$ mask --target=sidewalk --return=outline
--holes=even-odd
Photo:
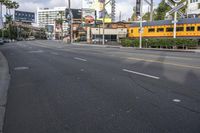
[[[9,69],[8,64],[6,59],[0,51],[0,133],[2,133],[3,127],[4,118],[5,112],[5,108],[7,101],[7,93],[9,85],[10,80]]]
[[[166,49],[152,48],[143,48],[139,49],[141,48],[127,47],[123,47],[120,45],[104,45],[94,44],[80,43],[73,43],[72,45],[87,46],[99,47],[106,48],[115,48],[128,49],[143,50],[159,51],[172,52],[187,52],[196,53],[200,53],[200,49],[190,49],[186,50],[178,49]]]

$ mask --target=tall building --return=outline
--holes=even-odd
[[[200,0],[188,0],[187,15],[187,16],[191,18],[192,17],[200,17]]]
[[[62,26],[62,30],[61,27],[58,25],[56,25],[56,20],[60,19],[62,19],[60,18],[65,19],[65,11],[66,7],[56,7],[51,9],[49,8],[38,8],[37,11],[37,25],[40,27],[46,28],[47,30],[47,34],[49,34],[49,37],[54,38],[56,37],[56,34],[61,34],[59,33],[63,32],[63,35],[67,34],[68,24],[64,21]]]

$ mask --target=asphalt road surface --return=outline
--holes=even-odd
[[[0,49],[6,57],[9,63],[11,77],[11,81],[8,94],[4,127],[4,133],[200,133],[200,54],[196,53],[151,51],[145,50],[137,50],[129,48],[109,48],[93,46],[77,45],[68,45],[53,41],[31,41],[29,42],[19,42],[0,46]]]

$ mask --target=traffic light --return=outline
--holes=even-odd
[[[141,16],[141,8],[140,10],[141,6],[141,0],[136,0],[136,14],[137,18],[139,16]]]

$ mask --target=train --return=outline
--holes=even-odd
[[[168,37],[172,38],[173,37],[174,25],[172,21],[173,20],[161,20],[157,21],[145,22],[142,23],[143,27],[143,31],[142,36],[145,38],[164,38]],[[179,38],[195,38],[200,39],[200,18],[184,18],[186,19],[182,19],[178,20],[177,24],[176,33],[176,37]],[[128,28],[128,38],[138,38],[140,35],[140,24],[136,22],[131,24],[130,25]]]

